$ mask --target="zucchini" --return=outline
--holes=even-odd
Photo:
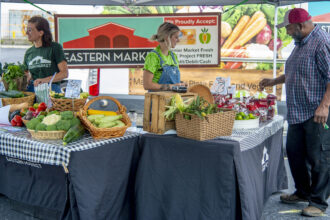
[[[14,90],[10,90],[8,91],[2,91],[1,90],[0,95],[6,96],[12,98],[17,98],[24,97],[24,93],[20,91]]]
[[[68,143],[76,140],[83,136],[83,135],[85,132],[85,131],[84,127],[80,124],[77,124],[75,125],[69,129],[63,138],[63,145],[66,145]]]

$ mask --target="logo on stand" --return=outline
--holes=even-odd
[[[264,172],[268,166],[269,158],[268,149],[267,151],[266,145],[263,150],[263,155],[261,163],[262,167],[262,172]]]

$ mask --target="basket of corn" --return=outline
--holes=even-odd
[[[175,118],[176,131],[178,136],[196,140],[205,140],[212,139],[219,136],[228,136],[232,134],[233,125],[236,113],[234,110],[228,109],[222,109],[218,108],[215,104],[211,104],[203,98],[199,96],[191,100],[183,101],[179,94],[176,94],[172,99],[171,104],[168,109],[165,113],[166,118],[169,119]]]
[[[78,116],[85,127],[89,131],[93,138],[97,139],[106,138],[111,138],[120,137],[124,135],[127,129],[127,128],[131,126],[131,122],[126,112],[126,107],[122,105],[118,100],[110,96],[100,96],[90,100],[79,112]],[[89,109],[91,105],[95,102],[99,100],[109,100],[114,103],[117,107],[117,112],[111,111],[101,111]]]

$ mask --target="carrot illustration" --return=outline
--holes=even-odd
[[[243,31],[245,26],[246,26],[250,19],[250,17],[246,15],[245,15],[241,17],[239,21],[230,35],[224,43],[221,49],[221,56],[227,56],[232,52],[227,50],[234,42],[240,35],[242,31]]]

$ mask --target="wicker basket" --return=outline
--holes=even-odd
[[[22,118],[22,121],[25,126],[27,125],[27,123],[31,120],[27,120]]]
[[[175,119],[177,134],[178,136],[196,140],[205,140],[212,139],[218,136],[230,136],[232,133],[233,126],[235,118],[236,112],[232,110],[228,109],[223,109],[222,112],[211,114],[206,116],[203,120],[196,115],[191,115],[191,120],[185,119],[183,114],[177,114]]]
[[[25,75],[22,77],[13,79],[13,80],[16,84],[17,86],[17,90],[20,91],[26,91],[27,89],[27,78]],[[3,81],[4,86],[6,90],[7,92],[9,88],[9,84],[4,80]]]
[[[30,133],[33,138],[38,139],[47,139],[51,140],[62,139],[66,133],[67,132],[63,130],[57,131],[38,131],[27,129],[29,133]]]
[[[120,137],[124,135],[127,128],[131,126],[131,122],[127,114],[126,113],[126,107],[120,104],[120,102],[116,99],[110,96],[100,96],[90,100],[83,108],[84,109],[80,109],[78,116],[83,124],[90,133],[91,134],[93,138],[97,139],[106,138],[111,138]],[[90,105],[96,101],[98,100],[102,100],[103,99],[107,99],[112,101],[117,105],[118,109],[117,114],[120,114],[124,117],[120,120],[126,124],[127,125],[123,127],[105,128],[99,128],[93,125],[87,118],[87,111]]]
[[[195,93],[196,93],[201,97],[202,97],[208,102],[211,104],[212,104],[214,103],[214,99],[211,93],[209,88],[206,86],[201,84],[197,84],[197,85],[192,86],[188,88],[188,92]]]
[[[14,104],[20,104],[24,102],[28,103],[28,106],[33,106],[35,99],[35,94],[32,92],[22,92],[27,96],[19,98],[2,98],[2,105],[4,106]]]
[[[83,108],[84,104],[85,105],[87,98],[81,99],[61,99],[50,97],[52,102],[52,108],[53,110],[64,111],[72,111],[76,112]]]

